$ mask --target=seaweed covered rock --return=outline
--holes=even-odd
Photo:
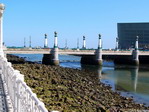
[[[13,64],[26,64],[24,63],[33,64],[37,62],[27,61],[26,61],[25,57],[20,57],[15,55],[7,54],[7,58],[8,62],[11,62]]]
[[[110,87],[103,84],[99,82],[98,77],[97,75],[93,73],[88,71],[75,69],[65,68],[57,66],[50,66],[39,64],[29,64],[25,63],[27,64],[15,64],[13,65],[15,69],[17,69],[21,71],[21,73],[25,75],[25,80],[26,82],[38,96],[45,104],[48,110],[58,110],[64,112],[109,112],[126,111],[136,110],[149,109],[149,108],[139,104],[135,104],[132,99],[123,97],[121,96],[117,93],[112,91]]]
[[[24,58],[20,58],[19,56],[16,56],[8,54],[7,55],[8,62],[11,62],[13,64],[24,64],[26,62]]]

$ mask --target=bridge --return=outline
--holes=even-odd
[[[23,49],[10,49],[4,50],[4,53],[7,54],[50,54],[52,49],[25,49],[21,48]],[[95,50],[73,50],[69,49],[68,51],[68,49],[64,50],[66,49],[62,50],[60,48],[58,52],[60,55],[79,55],[77,56],[81,55],[79,56],[84,55],[95,55]],[[106,55],[131,55],[131,51],[105,51],[107,50],[101,52],[103,53],[101,54]],[[144,54],[149,55],[149,52],[142,52],[143,56]]]
[[[129,51],[123,50],[117,50],[119,51],[113,50],[102,50],[102,59],[106,60],[106,59],[110,60],[109,59],[114,61],[115,60],[120,60],[124,60],[124,62],[126,61],[125,65],[126,64],[130,64],[129,61],[133,59],[130,58],[132,58],[132,54],[133,50]],[[52,52],[53,48],[49,49],[29,49],[25,48],[17,49],[12,49],[8,48],[7,50],[4,50],[4,53],[7,54],[42,54],[47,56],[48,55],[52,55]],[[70,55],[81,56],[83,59],[83,57],[87,57],[91,59],[92,60],[90,57],[92,57],[96,55],[96,50],[85,50],[79,49],[81,50],[65,49],[58,49],[58,54],[61,55]],[[149,63],[149,59],[148,61],[149,55],[149,51],[139,51],[139,56],[138,54],[139,61],[141,64],[144,63]],[[51,57],[50,59],[46,59],[46,61],[51,60]],[[123,64],[122,61],[121,63]],[[90,63],[85,63],[88,64]],[[118,62],[116,61],[114,62]]]
[[[52,49],[53,48],[49,49],[23,49],[25,48],[19,49],[15,49],[7,48],[7,50],[4,50],[4,53],[7,54],[50,54]],[[59,49],[59,54],[62,55],[79,55],[77,56],[81,55],[79,56],[84,55],[95,55],[95,51],[97,50],[80,50],[64,49]],[[116,51],[114,50],[102,50],[102,55],[132,55],[132,50],[127,50],[129,51],[123,50]],[[149,56],[149,51],[139,51],[139,55],[144,55]]]

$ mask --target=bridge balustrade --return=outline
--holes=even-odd
[[[24,75],[20,74],[21,73],[17,70],[16,69],[15,71],[10,62],[9,63],[5,57],[0,57],[0,61],[2,80],[3,78],[5,92],[7,97],[9,97],[10,102],[7,103],[9,103],[11,102],[13,112],[48,112],[48,111],[45,107],[44,103],[37,98],[36,94],[32,92],[31,88],[24,82]]]

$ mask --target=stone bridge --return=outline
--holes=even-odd
[[[117,64],[132,64],[131,62],[133,57],[132,52],[133,51],[119,51],[121,50],[117,51],[107,50],[102,50],[102,59],[105,60],[112,60]],[[97,64],[95,63],[91,63],[96,57],[95,58],[96,54],[96,50],[77,50],[65,49],[61,50],[63,49],[58,49],[58,54],[63,55],[71,55],[80,56],[82,57],[81,62],[81,63],[86,64]],[[52,50],[54,48],[50,49],[25,49],[21,48],[23,49],[10,49],[4,50],[4,53],[7,54],[41,54],[45,55],[43,57],[43,60],[44,58],[46,63],[51,60]],[[149,64],[149,51],[139,51],[138,57],[139,63],[144,64]],[[50,65],[50,62],[49,63]]]

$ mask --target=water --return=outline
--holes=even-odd
[[[65,67],[81,69],[87,69],[93,71],[91,72],[96,72],[98,77],[100,81],[106,84],[111,86],[114,91],[120,92],[122,96],[132,97],[134,100],[135,101],[139,103],[143,103],[148,106],[149,106],[149,69],[144,69],[145,67],[148,68],[149,68],[149,67],[143,66],[139,67],[127,66],[115,66],[113,63],[113,62],[104,61],[103,63],[103,67],[91,66],[89,66],[81,65],[80,62],[81,57],[75,56],[65,55],[61,55],[59,56],[60,60],[60,66]],[[39,54],[18,54],[18,56],[23,57],[24,57],[29,61],[33,61],[41,63],[41,62],[43,55]]]

